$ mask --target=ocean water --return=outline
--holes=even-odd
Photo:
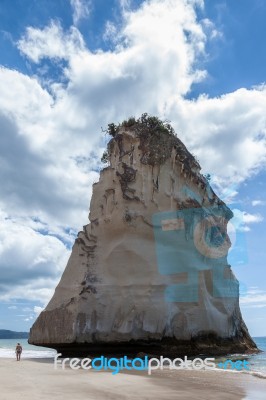
[[[15,351],[16,346],[18,342],[20,343],[23,349],[22,353],[21,358],[53,358],[56,353],[57,352],[53,349],[45,348],[43,347],[35,346],[28,344],[27,339],[0,339],[0,358],[16,358]]]
[[[261,378],[262,377],[266,377],[266,337],[253,337],[253,339],[257,345],[257,346],[262,352],[258,354],[249,355],[245,355],[245,359],[247,359],[250,363],[250,368],[251,372],[256,372],[256,371],[262,374]]]
[[[22,358],[53,358],[57,352],[55,350],[28,344],[27,339],[0,339],[0,358],[15,358],[15,347],[18,342],[22,345],[23,349]],[[266,337],[256,337],[253,338],[256,343],[258,347],[262,352],[258,354],[244,355],[239,355],[234,354],[223,357],[219,357],[216,361],[224,359],[244,359],[250,362],[250,373],[262,377],[266,377]]]
[[[228,354],[224,356],[215,358],[215,363],[217,364],[221,361],[223,362],[229,359],[233,361],[240,360],[247,360],[249,363],[249,371],[244,370],[241,372],[254,375],[266,379],[266,337],[253,337],[253,339],[257,345],[261,352],[257,354]],[[228,371],[234,372],[229,367]],[[224,370],[220,370],[221,372]]]

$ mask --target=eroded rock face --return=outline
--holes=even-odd
[[[216,195],[200,172],[199,164],[178,138],[166,129],[159,129],[140,123],[134,123],[130,126],[121,126],[114,133],[108,147],[109,166],[101,171],[99,182],[94,184],[89,216],[90,222],[78,235],[66,268],[51,300],[32,327],[29,342],[38,345],[53,347],[65,354],[86,354],[94,352],[136,352],[143,350],[155,354],[170,354],[175,352],[186,354],[206,352],[215,354],[229,352],[256,350],[256,346],[250,337],[241,316],[239,307],[238,284],[227,262],[227,253],[231,243],[226,232],[227,221],[232,217],[232,212]]]

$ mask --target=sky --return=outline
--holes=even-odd
[[[233,270],[241,284],[241,311],[252,336],[266,336],[266,248],[265,244],[266,214],[266,55],[265,34],[266,1],[262,0],[75,0],[0,0],[0,282],[0,329],[28,331],[37,316],[50,299],[65,267],[76,235],[88,221],[89,206],[93,183],[97,182],[101,165],[100,159],[107,141],[103,129],[111,122],[118,123],[131,116],[137,117],[146,112],[170,121],[178,136],[198,159],[202,167],[202,172],[211,176],[211,184],[219,195],[234,211],[235,216],[231,224],[232,236],[240,237],[241,251],[230,253]]]

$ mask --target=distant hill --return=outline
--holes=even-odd
[[[9,330],[4,330],[0,329],[0,339],[27,339],[29,335],[29,333],[27,332],[17,332]]]

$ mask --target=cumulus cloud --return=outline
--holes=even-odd
[[[85,223],[87,219],[88,199],[91,185],[98,175],[96,172],[90,171],[83,165],[89,162],[81,159],[80,161],[75,158],[75,153],[71,153],[68,142],[66,146],[60,144],[53,146],[50,141],[46,142],[45,138],[34,138],[34,121],[31,127],[32,133],[26,128],[30,124],[27,117],[17,115],[13,109],[13,118],[0,113],[1,133],[0,164],[1,199],[0,204],[3,210],[14,217],[29,217],[27,223],[32,224],[37,222],[31,219],[36,217],[48,223],[50,228],[39,222],[40,228],[64,234],[63,230],[58,228],[58,224],[64,227],[71,226],[79,230],[80,224],[75,222],[76,217]],[[40,113],[40,122],[46,110],[42,109]],[[20,118],[23,122],[24,128],[20,126]],[[38,128],[36,128],[36,135],[38,135]],[[75,187],[75,196],[72,194]],[[89,155],[91,150],[87,147]],[[24,135],[24,129],[28,130]],[[93,167],[93,159],[90,163]],[[41,134],[42,127],[39,131]]]
[[[4,245],[1,249],[0,267],[6,279],[1,289],[3,298],[48,299],[63,268],[75,231],[86,223],[92,183],[98,179],[99,161],[103,148],[104,137],[100,130],[110,122],[118,122],[129,116],[148,112],[170,120],[180,138],[197,157],[202,165],[204,172],[210,173],[219,187],[240,183],[265,166],[266,156],[266,87],[261,85],[251,89],[242,88],[214,99],[204,95],[192,100],[188,98],[192,85],[207,77],[207,71],[200,67],[200,61],[204,59],[206,43],[220,36],[212,22],[207,19],[199,21],[197,15],[197,7],[203,7],[203,0],[149,0],[142,3],[137,9],[130,10],[130,2],[121,1],[121,20],[119,24],[110,21],[106,24],[105,38],[112,42],[112,49],[92,51],[87,47],[79,30],[74,25],[65,31],[59,21],[52,21],[44,28],[28,27],[17,44],[21,53],[31,63],[45,69],[45,59],[49,60],[56,65],[63,60],[61,77],[44,81],[42,73],[31,76],[4,67],[0,68],[0,101],[3,144],[0,149],[0,162],[1,206],[3,213],[1,232]],[[89,15],[89,2],[72,0],[74,22],[76,26],[81,18]],[[243,229],[248,229],[248,223],[257,222],[259,217],[246,214]],[[17,253],[11,252],[12,247],[18,249]],[[8,228],[12,234],[7,237]],[[11,281],[16,282],[15,286],[10,285]]]
[[[266,160],[266,125],[263,110],[266,105],[266,88],[262,87],[258,89],[240,89],[232,93],[226,94],[218,98],[209,98],[206,96],[200,96],[197,100],[191,101],[187,100],[174,102],[170,114],[177,127],[188,146],[197,156],[205,171],[215,175],[221,181],[229,185],[241,182],[264,167]]]
[[[73,25],[68,32],[64,32],[59,22],[55,21],[51,21],[50,25],[46,27],[42,30],[31,27],[27,27],[25,35],[18,41],[18,47],[22,53],[26,55],[32,62],[38,63],[42,58],[61,59],[68,59],[84,48],[84,42],[82,36],[78,30]]]
[[[55,285],[60,277],[68,257],[69,257],[69,252],[61,241],[55,237],[48,235],[44,235],[37,231],[26,226],[20,225],[15,222],[2,212],[0,215],[0,223],[1,227],[0,234],[0,261],[1,273],[0,296],[1,300],[8,300],[13,297],[16,298],[24,298],[27,291],[35,294],[29,298],[46,301],[47,299],[43,291]]]

